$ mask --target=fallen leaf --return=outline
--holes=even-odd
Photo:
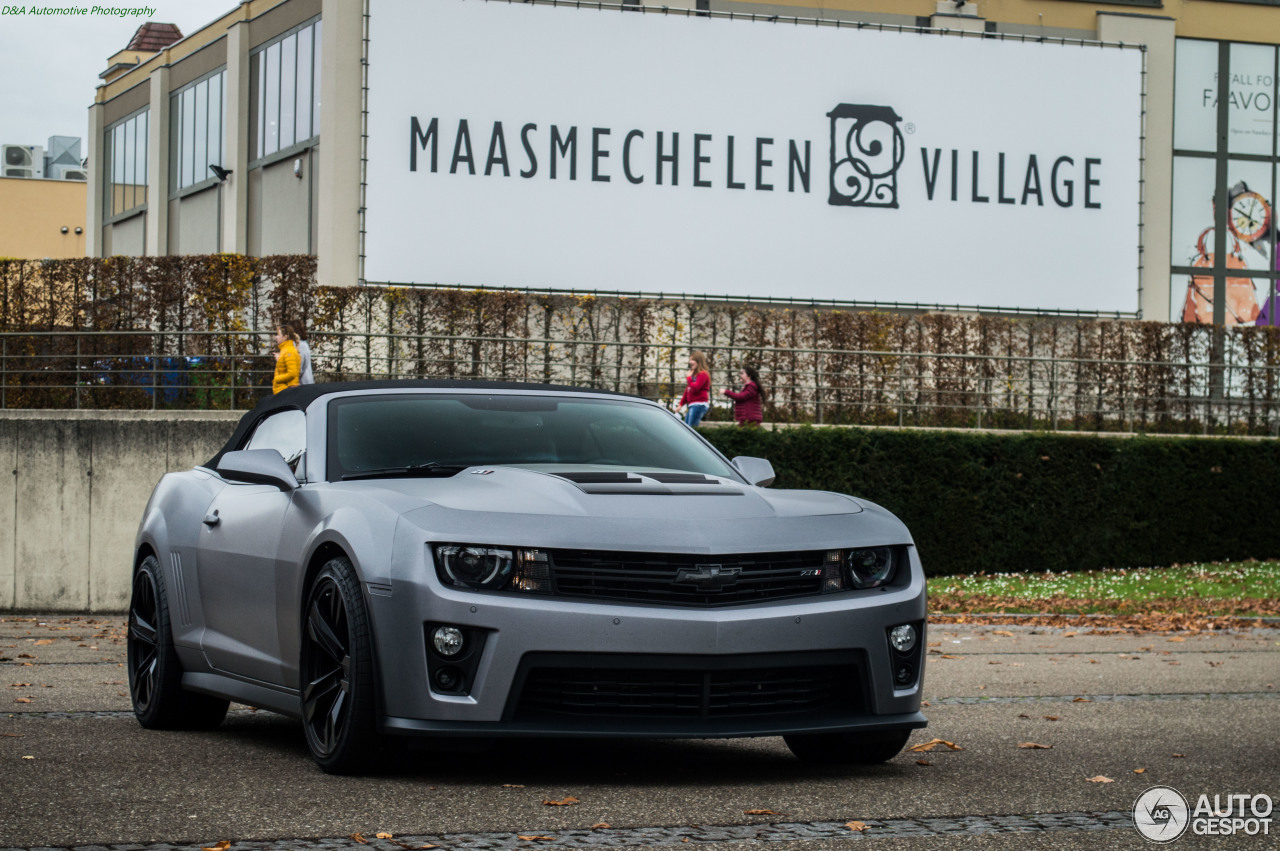
[[[928,642],[926,647],[939,647],[941,644],[941,642]]]
[[[1093,702],[1091,699],[1082,697],[1077,697],[1073,699],[1073,702],[1079,703],[1086,702]]]
[[[1137,774],[1141,774],[1145,773],[1146,769],[1144,768],[1133,769],[1133,773]]]
[[[21,688],[30,687],[33,683],[23,682],[21,683],[12,683],[7,687],[14,688]]]
[[[1061,719],[1059,716],[1043,716],[1044,720],[1055,722]]]
[[[592,829],[611,829],[611,824],[600,822],[592,825]]]
[[[34,642],[35,646],[50,645],[55,641],[52,639],[41,639]]]
[[[1111,783],[1116,782],[1112,779],[1101,775],[1097,775],[1097,776],[1087,779],[1087,782],[1102,783]]]
[[[25,734],[9,733],[7,732],[0,734],[0,737],[12,737],[16,738],[25,737]]]
[[[999,665],[1004,664],[1000,661],[992,660],[987,663],[990,665]]]
[[[916,764],[920,766],[930,766],[933,764],[926,760],[916,760]]]
[[[17,658],[33,659],[35,657],[29,654],[24,653],[18,654]]]
[[[350,835],[349,836],[350,839],[360,844],[368,844],[366,840],[361,833],[357,832]]]
[[[769,809],[753,809],[742,811],[746,815],[778,815],[780,814]]]
[[[992,634],[1013,638],[1016,636],[1012,632],[1005,630],[995,630]]]
[[[932,751],[941,744],[951,751],[960,751],[964,749],[952,742],[937,738],[935,738],[930,741],[918,744],[906,749],[910,752],[925,752]]]
[[[524,784],[503,784],[503,788],[525,788]]]
[[[1052,749],[1053,745],[1047,745],[1031,742],[1021,742],[1016,746],[1021,749]]]
[[[1176,637],[1171,637],[1166,640],[1172,642],[1185,642],[1187,638],[1183,637],[1174,636]]]
[[[33,702],[31,698],[19,697],[21,698],[16,698],[14,702],[24,704],[29,704]]]
[[[538,835],[518,835],[518,839],[526,841],[554,841],[554,838],[550,836]]]
[[[1185,758],[1185,755],[1180,753],[1174,753],[1171,757],[1178,758]]]
[[[1071,631],[1073,632],[1069,632],[1065,633],[1063,637],[1073,637],[1077,635],[1077,632]]]
[[[380,839],[393,839],[393,834],[384,832],[380,832],[375,834],[375,838]]]
[[[1026,714],[1021,713],[1016,717],[1023,719],[1028,719],[1031,717],[1030,716]]]
[[[947,654],[941,654],[938,658],[947,659],[962,659],[965,657],[955,655]]]
[[[28,760],[35,760],[35,757],[32,755],[24,755],[21,759]]]
[[[867,829],[867,825],[861,821],[852,821],[845,824],[852,832],[863,832]]]
[[[229,848],[231,844],[229,840],[222,840],[212,847],[203,847],[201,851],[225,851]]]
[[[563,799],[558,801],[548,799],[544,799],[543,804],[549,806],[571,806],[580,803],[579,799],[572,796],[568,796]]]

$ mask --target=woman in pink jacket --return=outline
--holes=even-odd
[[[697,427],[709,408],[711,381],[708,362],[705,353],[696,350],[691,352],[689,362],[690,371],[686,379],[688,386],[678,402],[678,407],[688,406],[684,421],[691,427]]]
[[[761,386],[757,369],[752,366],[743,366],[740,372],[740,379],[744,382],[741,391],[735,391],[725,388],[722,393],[734,401],[733,411],[735,422],[740,426],[759,426],[763,420],[763,410],[764,394]]]

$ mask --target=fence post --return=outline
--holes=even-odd
[[[905,423],[905,367],[906,359],[905,355],[899,355],[899,365],[898,422],[899,427],[904,427]]]
[[[8,379],[7,358],[7,336],[0,340],[0,409],[7,409],[7,383]]]
[[[815,383],[814,388],[815,410],[815,416],[816,424],[823,425],[823,411],[821,398],[822,392],[822,361],[821,352],[815,348]]]
[[[156,410],[159,392],[157,375],[159,355],[159,337],[153,335],[151,348],[152,356],[152,371],[151,404],[152,410]]]
[[[1058,390],[1056,376],[1057,359],[1055,358],[1050,361],[1050,395],[1051,417],[1051,430],[1055,431],[1058,430]]]
[[[237,410],[236,387],[236,365],[237,355],[234,335],[230,340],[230,410]]]
[[[73,374],[73,380],[75,383],[75,388],[76,410],[81,409],[81,393],[80,370],[81,348],[81,337],[77,334],[76,341],[76,355]]]

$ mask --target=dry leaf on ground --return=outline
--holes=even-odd
[[[1102,783],[1111,783],[1116,782],[1112,779],[1101,775],[1096,776],[1091,778],[1087,778],[1087,782]]]
[[[845,824],[852,832],[863,832],[867,829],[867,825],[861,821],[852,821]]]
[[[1015,637],[1014,633],[1006,630],[994,630],[993,634],[1012,638]]]
[[[1089,702],[1093,702],[1092,699],[1081,697],[1077,697],[1073,699],[1073,702],[1080,703]]]
[[[542,803],[548,806],[571,806],[580,803],[579,799],[572,796],[568,796],[563,799],[558,801],[548,799],[544,799]]]
[[[350,835],[349,836],[350,839],[360,844],[368,844],[366,840],[361,833],[357,832]]]
[[[28,704],[33,702],[31,698],[20,697],[14,700],[15,703]]]
[[[1144,768],[1133,769],[1133,773],[1137,774],[1141,774],[1145,773],[1146,769]]]
[[[930,766],[933,764],[926,760],[916,760],[916,764],[920,766]]]
[[[1021,742],[1016,746],[1021,749],[1052,749],[1053,745],[1047,745],[1031,742]]]
[[[526,841],[554,841],[554,837],[542,835],[518,835],[518,839]]]
[[[746,815],[779,815],[781,814],[769,809],[752,809],[750,810],[745,810],[742,812]]]
[[[935,738],[928,742],[921,743],[906,749],[910,752],[914,752],[918,753],[931,751],[941,745],[952,751],[961,751],[963,748],[952,742],[944,740],[939,738]]]
[[[229,840],[221,840],[212,847],[202,847],[202,851],[225,851],[230,847],[231,843]]]
[[[35,646],[49,645],[53,643],[54,639],[41,639],[34,642]]]
[[[394,834],[383,832],[379,832],[375,834],[375,838],[380,839],[392,839]]]
[[[607,823],[603,822],[599,822],[592,825],[592,829],[610,829],[611,825]]]
[[[513,784],[507,783],[509,784],[502,784],[502,788],[525,788],[525,784]]]

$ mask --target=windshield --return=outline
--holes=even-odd
[[[374,471],[498,465],[587,465],[642,470],[673,470],[739,479],[736,471],[671,414],[653,405],[609,398],[575,398],[506,394],[400,394],[377,396],[353,396],[332,400],[328,412],[328,480],[335,481]]]

